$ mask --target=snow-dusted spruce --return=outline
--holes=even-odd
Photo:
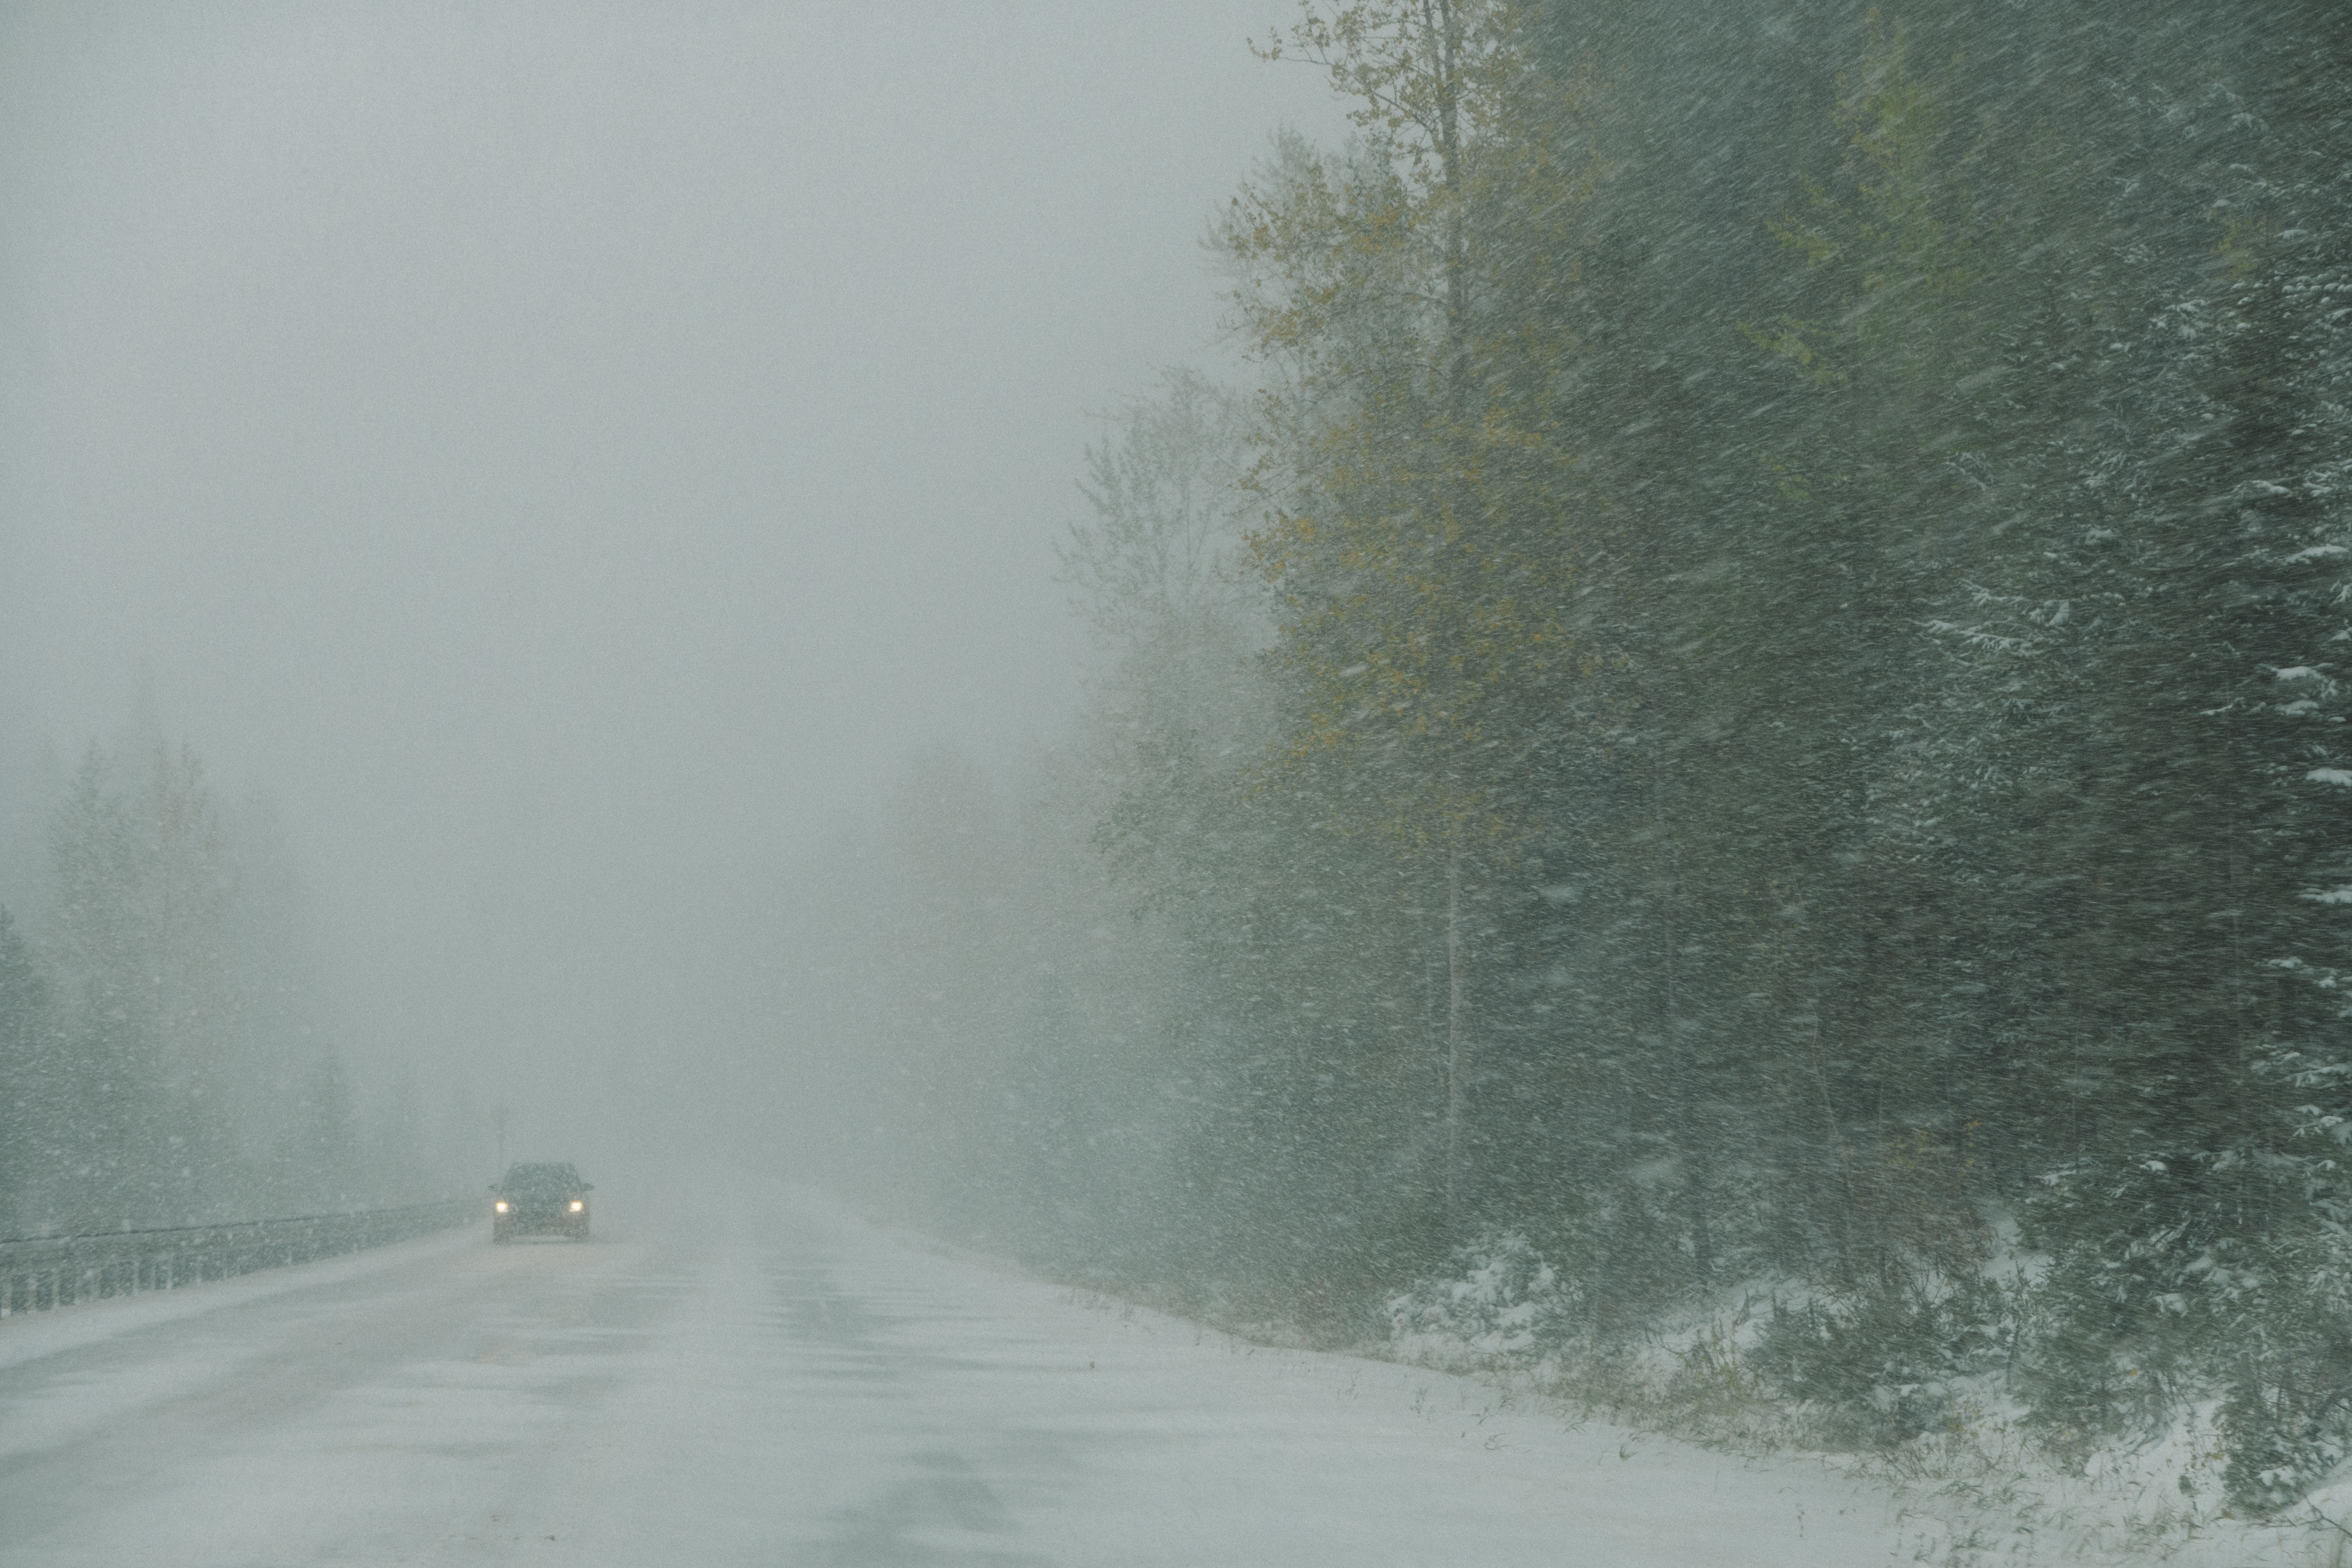
[[[1167,515],[1218,519],[1222,630],[1123,609],[1100,702],[966,870],[946,953],[989,920],[1003,945],[931,997],[880,1096],[902,1137],[954,1140],[970,1159],[926,1211],[1079,1273],[1235,1321],[1341,1343],[1411,1341],[1619,1366],[1676,1334],[1718,1334],[1710,1396],[1802,1414],[1816,1440],[1919,1455],[1986,1412],[2059,1469],[2189,1443],[2198,1508],[2298,1519],[2333,1497],[2352,1419],[2352,1307],[2342,1286],[2352,921],[2352,91],[2337,6],[2155,0],[2118,28],[2103,0],[1889,7],[1366,4],[1315,8],[1281,52],[1319,59],[1360,118],[1345,147],[1280,142],[1217,234],[1256,382],[1183,438],[1192,477],[1240,473],[1222,507],[1188,498]],[[1103,513],[1091,603],[1116,608],[1200,534]],[[1163,474],[1144,454],[1185,419],[1181,391],[1116,475]]]
[[[236,1226],[290,1215],[343,1213],[448,1196],[447,1169],[470,1169],[472,1158],[438,1167],[428,1153],[414,1079],[397,1076],[379,1106],[358,1110],[336,1053],[320,1046],[310,1005],[287,850],[265,807],[255,803],[224,822],[194,748],[156,743],[127,758],[93,746],[56,802],[49,833],[52,877],[44,920],[27,934],[0,909],[0,1237],[50,1237],[190,1226]]]

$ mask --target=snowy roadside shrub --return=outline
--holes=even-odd
[[[2272,1269],[2241,1283],[2227,1340],[2232,1352],[2220,1417],[2226,1456],[2223,1479],[2234,1505],[2265,1514],[2289,1507],[2336,1474],[2352,1453],[2352,1260],[2341,1232],[2314,1226],[2307,1235],[2281,1247]]]
[[[1494,1232],[1455,1253],[1454,1261],[1459,1271],[1446,1278],[1421,1280],[1386,1302],[1391,1346],[1403,1358],[1452,1367],[1508,1358],[1536,1359],[1569,1337],[1578,1307],[1578,1293],[1520,1232]]]
[[[2352,1447],[2352,1421],[2347,1421],[2340,1390],[2326,1391],[2315,1400],[2310,1392],[2250,1378],[2234,1384],[2221,1405],[2221,1420],[2225,1448],[2224,1482],[2231,1502],[2259,1516],[2291,1507],[2339,1469]]]
[[[2168,1426],[2196,1401],[2219,1396],[2226,1489],[2233,1506],[2258,1514],[2286,1509],[2337,1471],[2352,1450],[2352,1240],[2315,1198],[2315,1174],[2294,1160],[2257,1151],[2156,1156],[2071,1173],[2052,1184],[2052,1200],[2034,1222],[2054,1257],[2041,1290],[2021,1384],[2044,1442],[2059,1456],[2081,1458],[2105,1439],[2147,1437]]]
[[[1952,1281],[1929,1273],[1893,1269],[1865,1289],[1819,1293],[1798,1306],[1777,1302],[1747,1358],[1749,1365],[1789,1395],[1814,1405],[1831,1444],[1882,1448],[1904,1443],[1946,1423],[1958,1381],[1996,1370],[2006,1362],[2014,1335],[2014,1310],[1999,1285],[1978,1276]]]
[[[2258,1243],[2238,1181],[2242,1169],[2208,1157],[2175,1153],[2104,1162],[2053,1175],[2021,1216],[2029,1243],[2051,1255],[2052,1264],[2037,1294],[2033,1327],[2020,1384],[2042,1439],[2062,1458],[2081,1458],[2107,1437],[2150,1436],[2163,1428],[2221,1370],[2210,1362]]]

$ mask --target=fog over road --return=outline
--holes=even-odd
[[[691,1234],[624,1221],[598,1244],[492,1247],[472,1231],[245,1279],[0,1322],[0,1563],[234,1565],[318,1563],[1516,1563],[1833,1565],[1904,1558],[1888,1506],[1805,1467],[1761,1467],[1525,1411],[1496,1411],[1493,1390],[1438,1374],[1337,1356],[1252,1348],[1162,1316],[1094,1301],[804,1207],[779,1205]]]

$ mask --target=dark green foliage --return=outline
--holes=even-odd
[[[55,1098],[60,1091],[57,1026],[47,984],[7,910],[0,908],[0,1235],[21,1235],[33,1195],[46,1171],[59,1163]]]
[[[1381,518],[1469,498],[1416,600],[1410,573],[1325,534],[1266,564],[1279,603],[1319,608],[1376,600],[1381,615],[1285,621],[1223,721],[1133,686],[1095,837],[1127,897],[1169,925],[1163,1140],[1170,1249],[1133,1270],[1220,1278],[1233,1298],[1345,1326],[1490,1234],[1518,1234],[1559,1274],[1580,1335],[1616,1343],[1759,1282],[1804,1293],[1765,1331],[1755,1368],[1864,1442],[1897,1442],[1937,1426],[1958,1382],[2012,1375],[2053,1447],[2077,1451],[2223,1398],[2232,1492],[2273,1508],[2336,1462],[2352,1317],[2329,1284],[2342,1229],[2352,930],[2352,81],[2339,8],[2285,0],[2219,7],[2190,0],[1704,6],[1635,0],[1541,7],[1533,55],[1549,82],[1584,85],[1509,124],[1551,163],[1606,173],[1535,256],[1527,216],[1465,207],[1487,321],[1525,322],[1555,359],[1448,338],[1448,373],[1546,441],[1541,481],[1381,468]],[[1465,561],[1516,584],[1508,630],[1543,630],[1543,658],[1492,658],[1458,755],[1423,743],[1445,726],[1348,710],[1345,680],[1391,637],[1424,638],[1384,668],[1440,668],[1466,579]],[[1261,503],[1318,520],[1371,491],[1365,463],[1338,471],[1280,386],[1259,429]],[[2031,1290],[1984,1283],[1994,1236],[2012,1217],[2048,1266]],[[1379,813],[1405,799],[1476,801],[1481,833],[1416,826],[1383,832]],[[1379,353],[1432,351],[1384,315],[1346,362],[1381,385]]]
[[[1783,1394],[1821,1406],[1830,1439],[1859,1447],[1892,1447],[1944,1426],[1959,1380],[2004,1370],[2013,1351],[2016,1322],[2010,1302],[1994,1284],[1980,1279],[1947,1282],[1919,1272],[1885,1279],[1853,1294],[1825,1294],[1795,1308],[1776,1303],[1747,1362],[1753,1370],[1772,1380]]]
[[[2330,1235],[2289,1247],[2244,1292],[2244,1306],[2217,1345],[2221,1384],[2228,1391],[2220,1414],[2228,1450],[2223,1479],[2233,1501],[2255,1513],[2281,1510],[2331,1476],[2352,1451],[2352,1301],[2347,1301],[2345,1259],[2338,1239]]]
[[[2054,1255],[2039,1293],[2037,1339],[2026,1359],[2024,1384],[2040,1423],[2062,1448],[2084,1448],[2106,1436],[2147,1436],[2212,1379],[2231,1352],[2228,1339],[2275,1266],[2264,1184],[2245,1163],[2177,1154],[2121,1165],[2101,1164],[2056,1177],[2027,1207],[2027,1236]]]

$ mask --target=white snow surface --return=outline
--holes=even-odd
[[[1889,1497],[1806,1461],[1748,1461],[1535,1409],[1507,1409],[1490,1384],[1383,1362],[1253,1346],[1157,1313],[1094,1300],[802,1202],[697,1236],[646,1226],[597,1244],[493,1247],[474,1231],[228,1283],[0,1321],[0,1565],[628,1564],[1559,1564],[1827,1568],[1911,1560],[1920,1545]]]

